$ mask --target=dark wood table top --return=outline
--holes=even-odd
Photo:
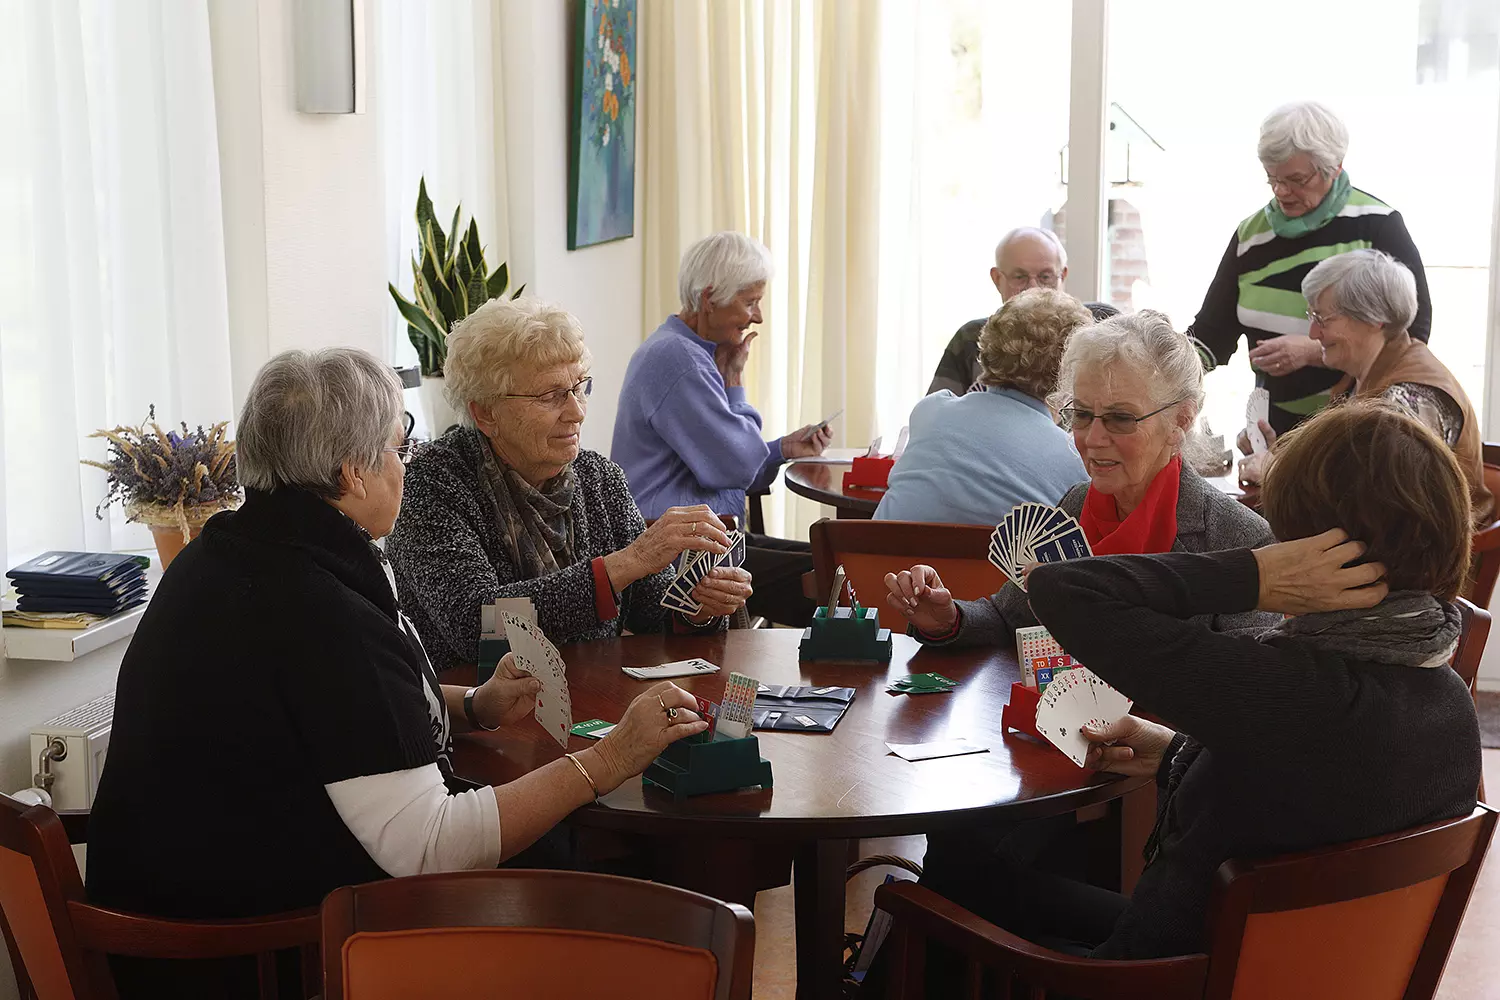
[[[872,516],[884,494],[884,490],[856,488],[844,489],[842,483],[843,474],[852,468],[852,464],[831,465],[827,464],[793,463],[787,466],[784,474],[786,485],[793,493],[835,508],[844,514],[867,518]]]
[[[774,788],[694,797],[679,803],[634,778],[602,800],[573,814],[574,823],[640,833],[700,833],[719,837],[798,840],[903,835],[965,826],[987,818],[1016,819],[1052,815],[1116,797],[1146,782],[1081,770],[1055,748],[1001,729],[1001,711],[1019,674],[1013,653],[1002,649],[924,650],[906,635],[895,635],[895,652],[890,665],[798,663],[799,631],[786,629],[736,630],[714,637],[646,635],[564,647],[575,721],[599,718],[614,722],[629,700],[652,685],[623,675],[621,665],[650,665],[699,655],[721,666],[721,673],[676,680],[686,690],[719,701],[730,671],[748,674],[765,683],[853,686],[859,692],[832,734],[757,732],[762,756],[773,763]],[[455,740],[455,768],[462,775],[492,784],[505,782],[560,757],[563,750],[538,727],[528,722],[498,733],[466,733]],[[915,743],[962,737],[990,747],[990,752],[913,763],[890,754],[884,742]],[[887,681],[908,673],[937,671],[960,682],[951,694],[911,696],[887,694]],[[591,741],[572,736],[568,750],[584,749]]]

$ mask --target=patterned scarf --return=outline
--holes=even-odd
[[[1286,239],[1296,238],[1321,228],[1334,218],[1347,204],[1351,189],[1351,184],[1347,171],[1341,170],[1324,199],[1312,210],[1301,216],[1290,218],[1285,215],[1274,197],[1270,200],[1265,209],[1266,218],[1277,236]]]
[[[540,489],[532,486],[513,469],[499,460],[486,441],[484,472],[493,497],[498,527],[509,555],[521,579],[534,579],[551,574],[574,563],[574,529],[571,506],[577,479],[572,466],[542,484]]]
[[[1461,616],[1456,606],[1421,591],[1403,591],[1390,594],[1375,608],[1327,612],[1290,617],[1257,637],[1263,642],[1285,639],[1297,639],[1353,660],[1422,668],[1436,668],[1448,663],[1457,645],[1461,627]]]

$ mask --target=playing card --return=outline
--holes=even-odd
[[[570,734],[595,739],[601,739],[615,728],[616,723],[609,723],[599,719],[593,719],[573,724],[570,730]]]
[[[664,664],[651,666],[622,666],[622,672],[634,678],[644,680],[659,680],[713,673],[719,670],[719,666],[700,658],[692,658],[684,660],[668,662]]]
[[[956,682],[939,674],[933,673],[921,673],[899,678],[892,682],[888,688],[889,692],[911,694],[946,693],[956,687]]]
[[[1246,433],[1252,448],[1252,453],[1260,453],[1268,450],[1268,444],[1264,435],[1259,426],[1260,421],[1269,421],[1269,392],[1263,387],[1257,387],[1251,390],[1246,407]]]
[[[1087,671],[1087,676],[1093,691],[1099,715],[1108,722],[1114,722],[1130,712],[1134,702],[1091,671]]]
[[[988,748],[971,742],[963,738],[957,738],[948,740],[916,744],[885,743],[891,752],[909,761],[916,761],[976,753],[988,752]]]
[[[746,543],[744,534],[738,531],[730,531],[729,535],[731,543],[727,552],[720,556],[716,565],[738,568],[742,566],[744,562],[746,549]]]
[[[535,623],[537,619],[535,610],[531,600],[526,597],[498,598],[493,604],[481,606],[481,633],[486,637],[505,638],[506,634],[502,615],[507,613],[514,614]]]
[[[520,668],[541,681],[541,688],[536,697],[535,719],[565,749],[572,724],[570,693],[565,675],[565,665],[557,650],[534,623],[515,614],[502,613],[507,635]]]
[[[711,737],[715,730],[720,709],[719,704],[708,699],[695,695],[697,706],[697,715],[710,724],[707,732]]]
[[[1081,731],[1086,726],[1097,728],[1110,724],[1128,712],[1129,700],[1085,668],[1076,667],[1057,676],[1042,694],[1037,712],[1037,730],[1079,766],[1084,766],[1090,744]],[[1098,699],[1102,692],[1109,702],[1108,708],[1100,704]],[[1122,700],[1126,709],[1116,712]]]
[[[1044,563],[1080,558],[1092,555],[1091,549],[1082,528],[1075,524],[1072,528],[1035,546],[1032,551],[1032,561]]]

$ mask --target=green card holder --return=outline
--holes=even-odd
[[[507,638],[480,638],[479,643],[479,651],[477,669],[477,684],[485,684],[494,674],[500,661],[506,653],[510,652],[510,645]]]
[[[736,790],[747,787],[772,788],[771,763],[760,757],[757,738],[753,735],[742,738],[721,737],[717,734],[701,733],[677,741],[671,745],[649,765],[643,775],[643,785],[660,787],[678,801],[691,796]]]

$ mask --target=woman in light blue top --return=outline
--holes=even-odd
[[[1069,435],[1058,427],[1043,397],[1055,387],[1061,356],[1071,332],[1092,322],[1090,311],[1070,295],[1054,290],[1036,287],[1012,298],[986,322],[979,343],[982,378],[987,390],[958,397],[944,390],[920,399],[911,415],[908,447],[891,471],[888,491],[874,515],[876,519],[994,525],[1016,504],[1029,501],[1053,505],[1073,484],[1088,478]]]

